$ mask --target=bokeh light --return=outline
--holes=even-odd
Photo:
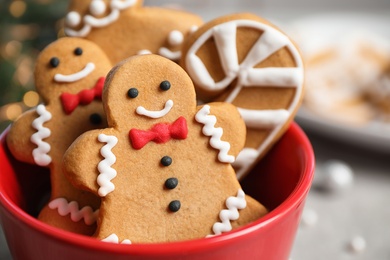
[[[17,1],[13,1],[9,6],[9,11],[12,16],[16,18],[18,18],[22,16],[25,13],[26,9],[26,3],[24,1],[18,0]]]
[[[33,107],[38,105],[39,101],[39,96],[37,92],[33,91],[29,91],[24,94],[23,99],[24,104],[28,107]]]

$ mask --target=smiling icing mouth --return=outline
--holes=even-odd
[[[146,109],[142,106],[138,106],[136,110],[136,112],[137,114],[146,116],[152,118],[160,118],[164,116],[169,113],[173,106],[173,102],[172,100],[168,100],[165,104],[164,108],[162,110],[156,111],[151,111]]]
[[[91,62],[85,66],[85,68],[78,72],[71,74],[67,75],[59,74],[55,74],[54,79],[57,82],[74,82],[82,79],[89,75],[95,68],[95,64]]]

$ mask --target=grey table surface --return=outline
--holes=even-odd
[[[349,189],[338,193],[326,192],[312,188],[308,196],[304,212],[308,210],[317,214],[319,220],[313,225],[300,225],[291,255],[291,260],[368,260],[390,260],[390,209],[389,205],[390,191],[390,154],[382,153],[349,144],[342,143],[307,131],[316,155],[316,163],[320,165],[330,159],[342,160],[352,168],[355,176],[353,184]],[[356,236],[362,237],[366,242],[366,248],[360,252],[354,252],[348,249],[349,242]],[[11,259],[4,237],[0,233],[0,259],[5,260]]]

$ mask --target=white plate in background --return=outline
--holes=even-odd
[[[285,30],[300,46],[303,55],[308,55],[336,42],[347,34],[352,34],[367,35],[367,37],[374,37],[379,36],[377,40],[385,45],[390,44],[390,16],[383,16],[367,13],[339,13],[335,13],[321,14],[308,16],[291,22]],[[312,111],[303,104],[296,117],[296,121],[307,130],[342,141],[348,142],[380,151],[390,152],[390,123],[386,123],[378,121],[373,121],[363,126],[357,126],[346,123],[344,124],[337,120],[332,120],[331,115],[324,117]]]

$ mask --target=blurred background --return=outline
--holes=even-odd
[[[390,12],[390,0],[255,0],[202,0],[196,1],[174,0],[144,0],[145,5],[166,6],[185,9],[200,15],[207,21],[222,15],[242,11],[254,13],[268,19],[287,32],[300,45],[307,67],[307,81],[305,98],[296,120],[307,133],[314,147],[317,165],[316,178],[308,198],[295,245],[290,260],[353,260],[390,260],[390,208],[387,203],[390,196]],[[63,34],[63,19],[66,13],[67,1],[59,0],[0,0],[0,132],[24,111],[39,104],[39,98],[35,92],[32,73],[36,56],[45,46]],[[10,259],[4,239],[0,231],[0,259]]]

